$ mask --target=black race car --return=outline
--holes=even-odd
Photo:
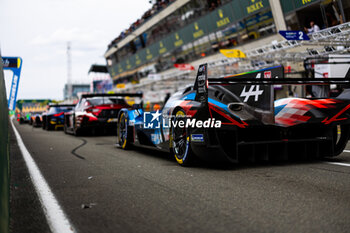
[[[49,104],[47,108],[47,111],[43,113],[41,117],[42,119],[42,128],[46,130],[58,129],[64,127],[64,113],[70,111],[74,108],[75,105],[59,104]]]
[[[93,133],[97,130],[109,131],[116,132],[117,117],[120,109],[124,108],[128,108],[132,107],[128,105],[123,97],[142,97],[142,93],[123,93],[121,94],[86,94],[82,96],[77,104],[72,111],[65,113],[64,129],[65,133],[72,133],[78,135],[83,132],[91,132]]]
[[[316,78],[312,79],[294,78],[284,78],[284,68],[280,66],[219,78],[207,78],[207,65],[200,65],[194,85],[186,88],[174,94],[165,104],[162,111],[149,113],[140,108],[134,109],[121,109],[118,118],[118,144],[125,149],[133,145],[146,146],[173,153],[177,162],[182,165],[189,165],[195,157],[210,160],[237,162],[241,159],[258,160],[266,160],[270,158],[286,159],[295,156],[325,157],[338,155],[343,151],[349,138],[350,130],[350,91],[345,91],[336,98],[317,99],[313,98],[286,98],[275,101],[273,85],[295,84],[308,85],[350,84],[350,77],[338,78]]]

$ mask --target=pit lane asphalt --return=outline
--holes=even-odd
[[[78,137],[66,135],[61,131],[46,131],[26,125],[14,123],[28,149],[66,214],[78,232],[225,232],[348,232],[350,228],[350,168],[326,163],[322,161],[247,164],[243,165],[211,166],[205,163],[189,168],[180,167],[167,153],[140,149],[124,151],[115,146],[116,136]],[[344,153],[331,161],[350,163],[350,153]],[[92,207],[82,208],[83,204]]]

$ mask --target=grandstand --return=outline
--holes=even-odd
[[[181,0],[171,1],[157,0],[150,11],[148,11],[128,29],[120,33],[109,45],[105,55],[108,71],[112,77],[115,91],[121,91],[129,89],[141,89],[158,93],[160,99],[170,91],[174,91],[179,87],[191,82],[189,78],[193,76],[195,71],[180,71],[174,68],[174,64],[190,64],[195,67],[204,62],[210,63],[217,68],[214,72],[219,73],[238,71],[244,67],[252,68],[256,63],[260,64],[261,57],[255,55],[253,60],[246,61],[242,63],[233,62],[222,55],[218,50],[229,48],[236,48],[246,52],[281,41],[282,37],[278,34],[279,30],[307,30],[312,20],[321,30],[342,24],[350,20],[350,5],[349,1],[333,0],[223,0]],[[303,48],[291,50],[299,53]]]

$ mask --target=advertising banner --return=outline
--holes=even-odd
[[[194,70],[194,67],[192,65],[188,64],[174,64],[174,68],[175,67],[180,70],[187,70],[191,71],[189,70]]]
[[[235,49],[221,49],[220,52],[221,53],[226,57],[231,58],[245,58],[246,56],[241,50]]]
[[[21,71],[22,65],[22,59],[19,57],[2,57],[3,67],[4,70],[11,70],[13,74],[13,76],[11,84],[10,93],[8,101],[8,107],[10,111],[14,111],[16,106],[16,102],[18,89]]]

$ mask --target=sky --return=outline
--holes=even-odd
[[[152,7],[148,0],[38,0],[0,0],[0,48],[2,56],[19,56],[23,58],[23,63],[17,99],[33,99],[46,98],[59,100],[63,98],[63,91],[64,85],[67,81],[67,41],[71,42],[72,81],[78,83],[90,83],[91,81],[88,76],[88,70],[92,64],[107,64],[102,54],[106,52],[108,44],[135,21],[147,10]],[[11,71],[5,71],[5,80],[8,91],[12,76]]]

